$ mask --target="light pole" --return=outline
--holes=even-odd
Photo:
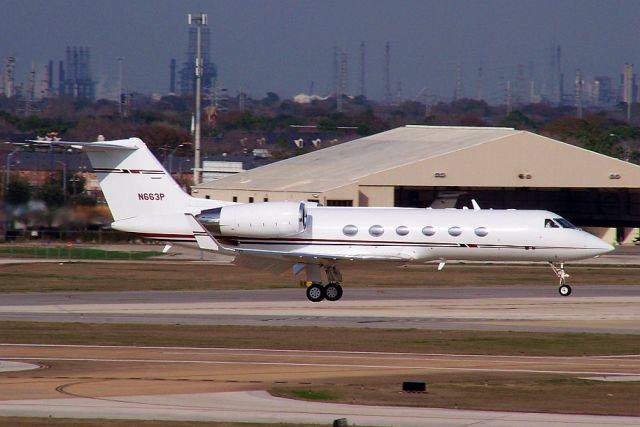
[[[54,162],[63,166],[63,199],[66,204],[67,190],[67,176],[66,178],[67,167],[66,162],[65,162],[57,160]]]
[[[194,159],[194,185],[198,185],[200,182],[201,163],[200,158],[200,137],[201,132],[200,128],[201,118],[201,80],[203,67],[202,60],[202,33],[202,27],[207,25],[207,14],[202,14],[195,16],[188,14],[188,21],[189,25],[196,24],[196,47],[195,70],[195,104]]]
[[[124,109],[123,100],[124,102],[123,93],[123,62],[124,58],[122,57],[118,57],[117,60],[118,60],[119,78],[119,93],[118,97],[119,113],[120,118],[121,118],[125,117],[124,113]]]
[[[22,147],[15,147],[14,150],[7,154],[6,160],[5,177],[5,198],[8,192],[10,180],[10,173],[11,159],[15,153],[19,151]]]
[[[178,149],[187,145],[191,145],[191,143],[181,143],[173,149],[169,155],[169,173],[171,176],[172,172],[172,168],[173,160],[175,153]]]

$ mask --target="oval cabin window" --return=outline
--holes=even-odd
[[[484,237],[488,235],[488,231],[486,227],[479,227],[474,230],[475,234],[480,237]]]
[[[396,228],[396,233],[401,236],[406,236],[408,233],[409,235],[409,228],[406,226],[400,226]]]
[[[369,234],[373,236],[381,236],[384,232],[384,228],[380,225],[374,225],[369,228]]]
[[[435,233],[436,232],[434,227],[432,226],[426,226],[422,229],[422,233],[426,236],[433,236]]]
[[[353,236],[357,234],[358,230],[357,226],[353,225],[346,225],[343,229],[343,234],[347,235],[348,236]]]
[[[460,227],[456,226],[449,228],[448,233],[452,236],[460,236],[462,233],[462,231]]]

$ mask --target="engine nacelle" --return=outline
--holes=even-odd
[[[230,205],[203,211],[196,217],[201,224],[206,227],[213,235],[247,237],[286,237],[296,235],[303,232],[306,227],[307,215],[304,202],[265,202],[259,203]]]

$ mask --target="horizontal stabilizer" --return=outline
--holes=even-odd
[[[220,249],[215,238],[198,222],[192,214],[186,213],[185,215],[188,221],[199,247],[206,250],[217,251]]]
[[[126,140],[103,142],[98,141],[96,142],[83,142],[61,141],[31,140],[27,142],[33,144],[40,146],[54,146],[69,147],[79,149],[92,149],[96,148],[103,149],[126,150],[135,150],[138,148],[129,141],[131,140]],[[18,143],[23,145],[25,143]]]

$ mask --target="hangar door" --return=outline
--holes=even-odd
[[[640,189],[633,188],[611,189],[589,188],[584,189],[566,188],[551,189],[547,188],[485,188],[463,187],[396,187],[394,194],[394,205],[400,207],[471,207],[471,199],[475,199],[483,209],[545,209],[560,214],[578,226],[609,227],[640,227]]]

